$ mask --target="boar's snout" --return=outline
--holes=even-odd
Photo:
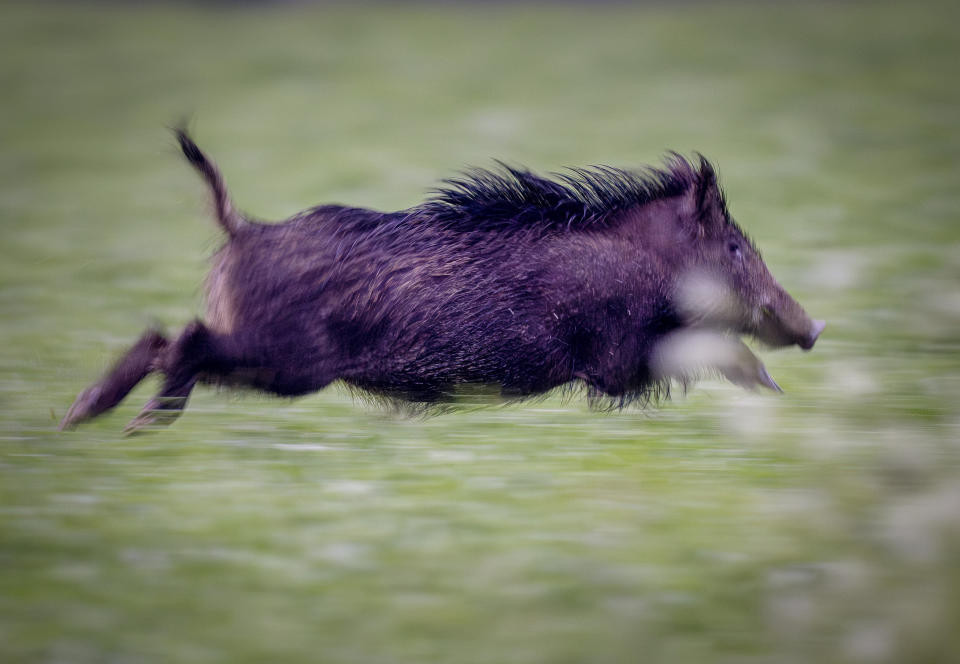
[[[823,320],[813,320],[808,336],[798,342],[798,345],[805,351],[812,349],[816,341],[826,326],[826,322]]]
[[[778,287],[776,295],[768,304],[761,307],[761,323],[755,334],[760,340],[774,347],[786,346],[795,344],[806,351],[811,349],[826,326],[825,320],[812,320],[799,304],[784,290]]]

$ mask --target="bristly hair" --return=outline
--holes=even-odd
[[[695,185],[704,169],[712,169],[706,160],[700,156],[700,170],[679,154],[671,152],[665,160],[665,167],[633,170],[604,166],[570,169],[565,173],[553,173],[551,180],[524,169],[512,167],[498,160],[498,170],[480,169],[467,170],[461,177],[444,180],[442,186],[434,191],[434,197],[409,211],[458,231],[507,231],[535,227],[560,230],[573,230],[606,224],[620,212],[661,199],[681,195]]]
[[[449,390],[430,400],[411,400],[408,394],[372,389],[345,382],[343,384],[353,399],[399,416],[413,418],[428,418],[434,416],[494,407],[508,407],[522,403],[528,404],[540,402],[552,397],[558,397],[565,402],[584,395],[591,410],[602,412],[611,412],[632,408],[644,409],[648,406],[660,404],[670,399],[673,386],[679,386],[684,394],[700,376],[691,374],[687,376],[653,379],[621,394],[613,395],[606,394],[596,387],[577,379],[541,393],[518,395],[503,395],[495,392],[495,386],[483,385],[451,385]],[[487,391],[475,391],[486,387]]]

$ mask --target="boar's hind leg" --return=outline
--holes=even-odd
[[[123,431],[127,435],[135,433],[146,427],[169,424],[181,414],[190,393],[201,373],[219,373],[228,362],[221,349],[222,340],[204,326],[202,322],[195,320],[186,327],[177,339],[168,346],[161,356],[157,368],[165,374],[165,379],[159,392],[144,406],[139,415],[132,420]]]
[[[80,393],[64,417],[59,426],[60,430],[71,428],[78,423],[95,417],[115,407],[140,381],[157,368],[157,359],[168,344],[167,340],[158,330],[148,329],[133,346],[121,357],[101,380]]]

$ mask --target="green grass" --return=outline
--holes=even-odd
[[[176,6],[139,8],[35,4],[0,8],[0,660],[7,662],[770,662],[946,662],[960,656],[960,98],[956,4],[798,3],[583,7],[288,7],[227,12]],[[633,166],[656,161],[665,149],[700,150],[718,163],[733,214],[758,242],[773,273],[828,328],[814,352],[762,353],[786,393],[778,399],[710,382],[658,409],[592,414],[578,398],[405,421],[365,406],[335,388],[296,402],[198,389],[185,416],[167,431],[131,440],[119,434],[156,385],[143,385],[116,413],[65,435],[53,430],[72,398],[155,318],[174,328],[197,314],[206,257],[218,241],[198,183],[162,128],[190,114],[197,138],[219,161],[240,206],[268,219],[331,200],[390,209],[412,205],[443,175],[497,157],[544,169],[599,162]]]

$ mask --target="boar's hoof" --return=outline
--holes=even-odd
[[[124,436],[129,436],[143,433],[148,429],[167,426],[177,419],[182,413],[187,401],[186,397],[170,397],[162,399],[156,398],[152,399],[146,404],[138,415],[127,424],[123,431]]]
[[[58,429],[62,431],[73,428],[79,423],[96,415],[102,411],[98,407],[103,391],[102,387],[98,384],[89,387],[79,394],[59,424]]]

